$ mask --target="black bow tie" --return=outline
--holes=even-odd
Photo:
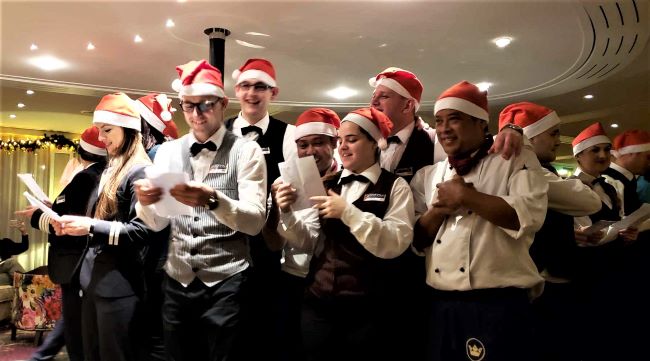
[[[397,136],[395,135],[387,138],[387,143],[389,144],[394,143],[398,144],[398,145],[402,143],[401,139]]]
[[[601,184],[601,185],[605,183],[606,183],[604,177],[597,177],[592,181],[592,185]]]
[[[364,183],[368,183],[370,180],[366,177],[362,175],[352,174],[349,175],[341,178],[340,180],[340,184],[343,185],[356,181]]]
[[[217,147],[215,143],[211,141],[202,144],[197,142],[192,144],[190,150],[191,153],[193,157],[197,155],[202,149],[207,149],[210,151],[216,151]]]
[[[242,127],[241,130],[242,136],[246,136],[249,133],[254,132],[258,134],[258,138],[262,136],[263,134],[262,130],[260,127],[254,126],[245,126],[247,127]]]

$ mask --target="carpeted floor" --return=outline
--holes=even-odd
[[[11,331],[8,323],[4,323],[0,324],[0,361],[11,361],[28,360],[37,347],[34,344],[35,332],[17,330],[16,340],[10,340]],[[53,359],[56,361],[69,361],[65,348]],[[47,334],[43,336],[47,338]]]

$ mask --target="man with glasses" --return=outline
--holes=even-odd
[[[260,145],[265,158],[268,178],[267,191],[270,191],[271,183],[280,176],[278,163],[297,158],[294,134],[295,126],[288,124],[269,115],[269,106],[279,93],[274,65],[266,59],[257,59],[253,58],[246,61],[240,68],[235,70],[232,75],[235,82],[235,94],[240,104],[241,110],[238,116],[226,121],[226,125],[235,135],[254,140]],[[278,284],[280,275],[281,251],[270,251],[261,234],[251,238],[251,253],[254,267],[251,287],[253,294],[252,317],[255,321],[255,326],[251,325],[249,339],[262,341],[259,348],[251,347],[251,352],[264,352],[259,355],[251,355],[252,358],[260,357],[269,360],[276,358],[277,345],[274,328],[277,321],[278,299]]]
[[[139,217],[152,229],[159,230],[171,223],[172,232],[168,258],[165,266],[166,276],[163,287],[165,295],[163,310],[166,349],[171,360],[232,360],[241,355],[242,343],[238,342],[246,312],[247,286],[251,261],[247,236],[258,234],[264,224],[266,192],[265,162],[258,144],[235,136],[223,126],[223,116],[229,100],[225,95],[219,70],[202,60],[176,67],[181,79],[175,88],[179,93],[182,109],[191,133],[161,145],[154,162],[154,167],[170,172],[185,172],[192,180],[185,184],[178,184],[170,190],[170,195],[180,202],[193,207],[192,214],[166,218],[158,216],[151,206],[162,198],[162,191],[146,179],[136,182],[136,193],[139,202],[136,207]]]

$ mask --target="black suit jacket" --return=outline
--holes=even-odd
[[[70,283],[80,263],[81,256],[87,245],[87,236],[56,236],[52,227],[48,224],[49,230],[48,241],[50,245],[48,253],[48,273],[53,282],[60,284]],[[96,190],[100,178],[105,166],[105,163],[95,163],[76,174],[70,182],[55,199],[51,209],[60,215],[86,215],[88,202],[91,197],[92,192]],[[42,211],[36,209],[31,218],[31,226],[39,229],[39,221],[42,215]]]

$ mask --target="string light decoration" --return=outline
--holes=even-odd
[[[80,140],[76,139],[72,140],[61,134],[54,134],[50,135],[44,134],[43,136],[36,139],[24,139],[16,140],[12,138],[11,140],[4,140],[0,141],[0,148],[2,151],[10,153],[15,151],[34,152],[39,149],[54,148],[70,152],[74,152]]]

